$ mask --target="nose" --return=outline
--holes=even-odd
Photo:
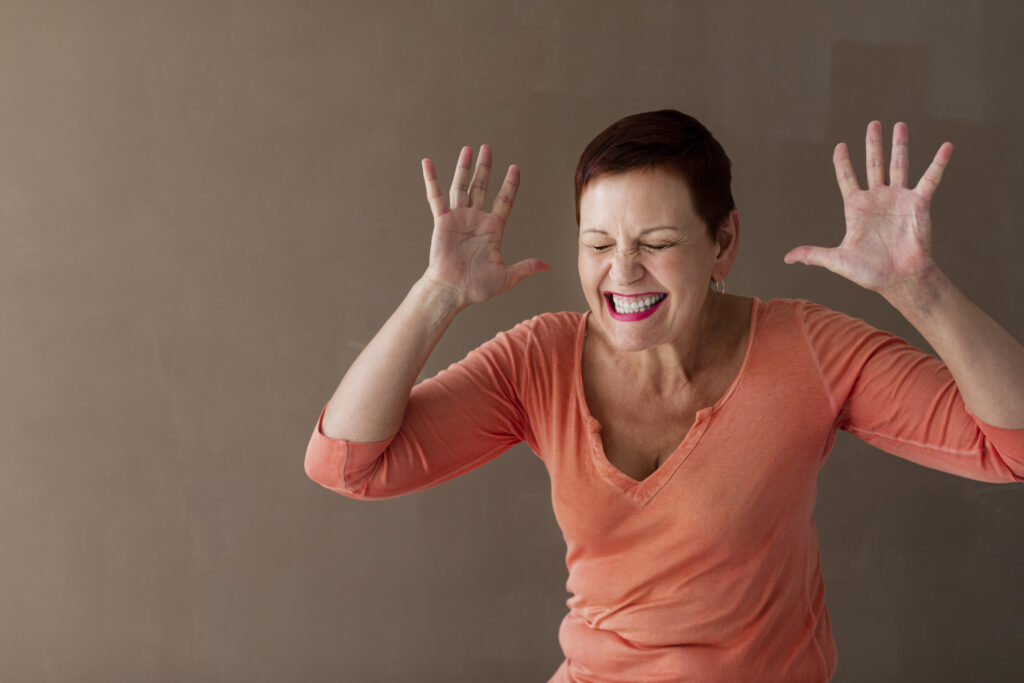
[[[636,252],[617,250],[613,260],[609,275],[610,280],[617,285],[627,285],[638,281],[644,277],[644,268],[637,258]]]

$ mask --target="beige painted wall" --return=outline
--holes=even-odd
[[[316,416],[341,374],[425,265],[430,227],[417,161],[430,155],[447,177],[459,145],[488,142],[499,164],[519,163],[524,180],[505,244],[509,259],[542,256],[554,269],[458,319],[427,366],[434,372],[502,329],[543,310],[583,309],[575,272],[572,172],[583,145],[609,122],[634,111],[675,106],[707,122],[732,156],[743,225],[741,256],[728,285],[736,294],[809,297],[915,339],[917,335],[880,299],[823,271],[783,265],[781,256],[796,243],[836,243],[842,234],[841,208],[829,160],[834,143],[848,139],[859,161],[864,126],[870,118],[910,122],[913,167],[920,172],[943,139],[957,148],[934,207],[937,259],[964,290],[1019,337],[1023,336],[1020,216],[1023,6],[1012,2],[805,3],[687,2],[145,2],[2,0],[0,4],[0,345],[0,679],[22,681],[544,681],[562,660],[555,633],[565,609],[563,542],[551,514],[545,470],[523,445],[480,470],[428,492],[387,502],[359,503],[331,494],[304,478],[301,459]],[[830,610],[840,653],[838,681],[1004,681],[1015,670],[1024,603],[1024,492],[932,473],[842,437],[821,476],[818,518]]]

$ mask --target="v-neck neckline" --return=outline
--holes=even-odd
[[[753,296],[751,307],[749,329],[744,356],[739,369],[726,390],[714,404],[697,411],[694,422],[679,444],[659,467],[643,479],[637,480],[616,467],[607,457],[600,434],[601,424],[592,414],[586,400],[583,381],[583,352],[590,310],[581,317],[574,352],[574,379],[579,409],[589,429],[589,447],[586,454],[606,480],[620,491],[641,505],[645,505],[652,500],[694,450],[706,432],[714,415],[724,407],[741,382],[751,357],[761,301]]]

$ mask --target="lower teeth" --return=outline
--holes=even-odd
[[[619,307],[613,303],[613,307],[616,313],[623,314],[633,314],[647,311],[655,307],[660,301],[660,299],[648,305],[644,306],[635,306]]]

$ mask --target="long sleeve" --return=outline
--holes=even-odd
[[[389,498],[429,488],[461,475],[495,458],[529,436],[529,427],[521,400],[523,364],[531,338],[531,325],[529,321],[500,334],[470,353],[466,358],[413,388],[401,428],[390,440],[373,443],[359,443],[327,437],[322,431],[323,409],[307,448],[304,464],[307,476],[331,490],[349,497],[363,499]]]
[[[881,449],[924,466],[971,479],[992,482],[1024,481],[1024,430],[1004,429],[987,424],[973,415],[966,406],[949,371],[939,359],[916,348],[896,336],[872,327],[863,321],[805,301],[803,308],[804,329],[837,418],[836,426]]]

